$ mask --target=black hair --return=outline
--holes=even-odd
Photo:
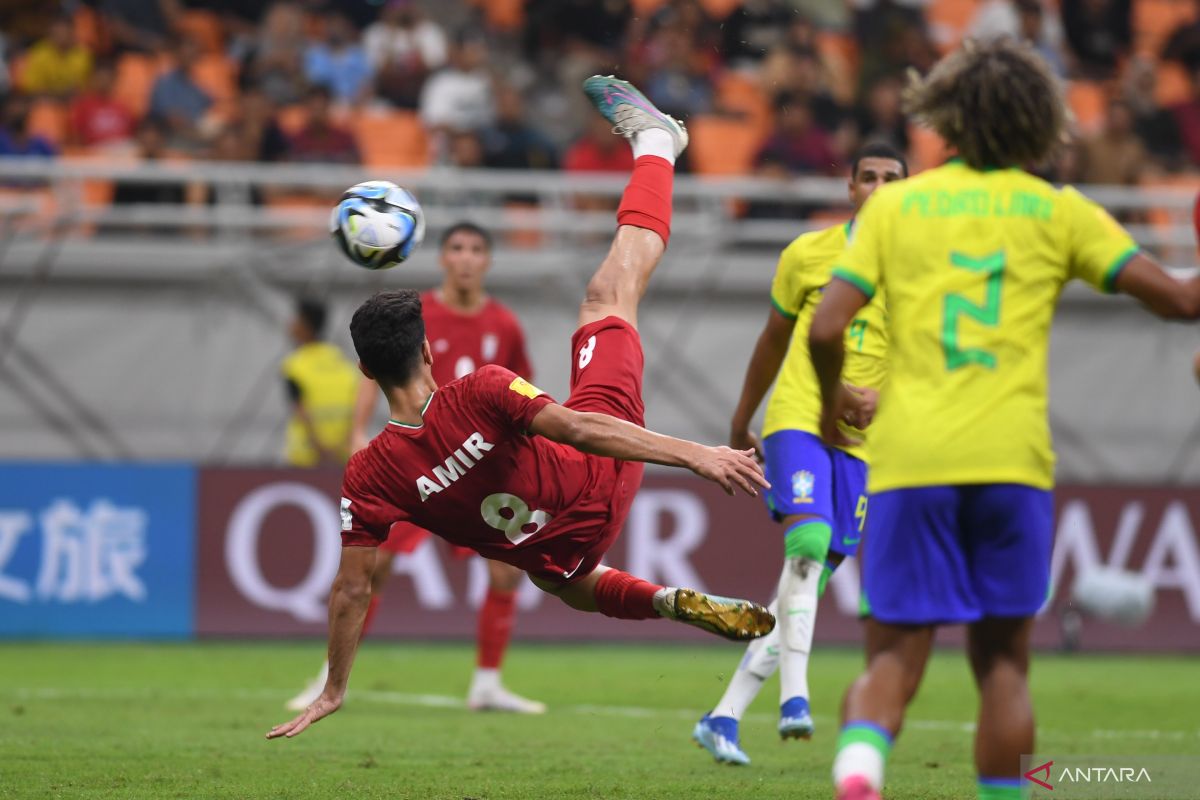
[[[867,158],[879,158],[893,160],[900,164],[903,177],[907,178],[909,174],[906,158],[901,151],[889,143],[884,141],[869,142],[862,146],[854,153],[851,163],[851,178],[857,177],[860,162]]]
[[[475,235],[483,240],[486,248],[489,252],[492,250],[493,244],[492,236],[486,229],[475,223],[468,221],[459,221],[448,227],[443,233],[440,239],[439,248],[444,248],[447,243],[454,234],[464,232]]]
[[[303,297],[297,299],[296,306],[296,316],[305,323],[316,339],[321,337],[326,323],[327,315],[327,308],[325,304],[313,298]]]
[[[381,385],[396,386],[407,382],[418,367],[425,338],[425,327],[422,316],[422,305],[419,293],[411,289],[380,291],[362,304],[355,312],[350,324],[351,337],[360,362]]]

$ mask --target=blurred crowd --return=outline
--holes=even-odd
[[[2,118],[0,154],[50,156],[59,153],[412,166],[431,164],[507,169],[628,170],[631,154],[586,107],[578,82],[597,71],[635,80],[660,107],[688,121],[696,141],[683,168],[706,173],[753,173],[772,176],[839,174],[855,147],[866,140],[886,139],[911,153],[917,168],[942,158],[939,141],[910,125],[900,108],[907,71],[924,71],[965,37],[1015,36],[1029,41],[1061,76],[1075,116],[1075,137],[1055,163],[1041,166],[1048,176],[1065,181],[1128,184],[1200,169],[1200,0],[539,0],[102,0],[35,4],[0,0]]]

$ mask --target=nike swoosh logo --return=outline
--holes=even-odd
[[[585,559],[581,559],[574,569],[569,572],[563,572],[563,579],[570,579],[579,569],[582,565]]]

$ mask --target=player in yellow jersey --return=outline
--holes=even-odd
[[[1047,416],[1047,354],[1051,322],[1061,289],[1076,277],[1103,291],[1130,293],[1162,318],[1200,317],[1200,278],[1180,283],[1161,270],[1105,211],[1071,188],[1057,189],[1021,169],[1044,160],[1062,136],[1066,114],[1059,87],[1045,63],[1027,45],[1002,40],[968,45],[947,57],[906,92],[907,112],[939,133],[960,155],[957,160],[876,192],[859,215],[851,241],[809,329],[810,350],[825,401],[821,428],[828,442],[843,441],[837,426],[845,330],[879,290],[887,291],[890,372],[870,432],[870,507],[862,554],[868,668],[846,694],[833,776],[839,800],[879,799],[886,758],[921,679],[938,624],[968,624],[968,655],[981,696],[975,750],[980,800],[1020,798],[1020,755],[1034,753],[1034,719],[1027,683],[1032,618],[1047,598],[1053,530],[1052,495],[1054,459]]]
[[[800,235],[782,252],[771,289],[771,309],[748,366],[741,397],[731,423],[731,446],[740,449],[757,448],[765,457],[765,468],[773,487],[766,497],[772,517],[784,527],[785,563],[777,591],[779,625],[771,634],[751,644],[718,704],[695,725],[692,738],[722,763],[748,764],[749,758],[739,745],[738,722],[768,677],[779,667],[781,680],[780,735],[784,738],[810,738],[813,732],[807,681],[807,668],[819,596],[831,571],[857,549],[866,512],[866,457],[861,446],[827,448],[820,438],[821,395],[807,348],[808,329],[835,263],[845,248],[850,222]],[[859,313],[847,334],[847,383],[861,388],[868,413],[885,375],[885,315],[881,294]],[[887,144],[866,145],[852,160],[848,190],[855,213],[878,187],[907,176],[904,156]],[[750,422],[773,380],[776,386],[768,403],[761,447],[750,431]],[[859,439],[862,431],[849,430]]]

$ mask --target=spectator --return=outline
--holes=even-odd
[[[828,134],[815,123],[812,110],[804,96],[794,94],[780,96],[776,102],[778,111],[775,131],[768,138],[756,159],[760,167],[770,163],[780,165],[791,174],[831,174],[837,170],[839,160]]]
[[[608,122],[598,115],[593,114],[584,133],[566,152],[563,162],[564,169],[570,172],[627,172],[632,170],[634,161],[631,149],[622,138],[614,135]]]
[[[90,52],[76,41],[71,20],[59,17],[51,24],[48,35],[29,50],[23,73],[23,90],[28,93],[58,97],[66,97],[80,90],[85,86],[92,67],[92,58]]]
[[[1193,19],[1182,23],[1171,33],[1161,55],[1164,60],[1176,61],[1180,63],[1191,72],[1200,66],[1200,14]],[[1192,3],[1200,12],[1200,3]]]
[[[181,183],[150,183],[126,180],[120,180],[115,185],[113,203],[118,205],[129,204],[181,204],[185,201],[186,193],[185,186]],[[156,161],[161,159],[166,152],[167,142],[166,130],[162,123],[152,118],[143,121],[137,130],[138,157],[144,161]],[[161,232],[168,232],[164,229],[157,229]]]
[[[311,88],[306,99],[308,118],[306,125],[290,142],[287,157],[289,161],[298,162],[357,164],[360,160],[358,146],[352,133],[334,123],[331,116],[331,95],[328,88],[317,86]]]
[[[337,102],[352,105],[356,105],[366,100],[370,94],[372,73],[366,52],[357,39],[357,33],[347,18],[340,13],[330,13],[323,18],[324,41],[311,44],[305,54],[305,75],[310,83],[328,88]]]
[[[721,51],[727,66],[736,69],[756,69],[769,52],[775,47],[785,43],[789,26],[795,13],[784,0],[745,0],[726,19],[722,25],[723,38]]]
[[[1056,15],[1043,13],[1042,0],[988,0],[979,7],[968,29],[968,35],[973,38],[986,39],[1005,37],[1019,38],[1031,43],[1060,77],[1066,75],[1066,67],[1062,49],[1062,28]]]
[[[3,125],[0,129],[0,156],[17,156],[50,157],[56,155],[56,149],[50,141],[39,135],[32,135],[27,132],[30,102],[26,96],[13,94],[4,101],[3,110]]]
[[[369,27],[364,34],[364,45],[368,60],[375,74],[375,90],[377,95],[399,108],[414,109],[418,106],[421,87],[430,73],[444,65],[447,58],[447,42],[441,27],[424,18],[413,0],[390,0],[384,8],[380,20]]]
[[[472,169],[484,167],[484,149],[479,135],[473,131],[457,131],[450,134],[448,138],[447,159],[450,166],[466,169]]]
[[[542,133],[526,124],[523,98],[515,88],[508,84],[501,84],[496,91],[497,107],[497,123],[484,132],[482,138],[485,167],[504,169],[553,169],[557,164],[557,155],[555,147]]]
[[[1131,16],[1131,0],[1062,0],[1061,9],[1062,20],[1066,38],[1078,64],[1077,74],[1082,78],[1096,80],[1111,78],[1114,74],[1119,62],[1129,51],[1132,39]]]
[[[152,89],[149,107],[149,116],[164,125],[169,138],[182,147],[195,142],[200,121],[212,105],[212,100],[194,81],[190,75],[201,54],[199,44],[191,37],[183,37],[176,43],[174,68],[157,79]]]
[[[303,100],[305,88],[303,63],[304,17],[300,7],[290,2],[278,2],[269,8],[264,18],[252,52],[248,59],[249,69],[245,70],[273,103],[281,106],[294,104]]]
[[[280,161],[286,157],[289,146],[287,138],[275,120],[276,109],[265,91],[256,87],[251,87],[244,91],[239,99],[239,107],[236,122],[251,158],[258,161],[267,162]]]
[[[1159,106],[1155,98],[1155,90],[1157,79],[1155,64],[1146,58],[1132,58],[1122,78],[1121,96],[1133,115],[1135,130],[1150,159],[1164,169],[1179,169],[1182,155],[1178,129],[1172,111]],[[1196,69],[1200,69],[1199,62]]]
[[[179,0],[100,0],[98,7],[106,27],[118,50],[134,50],[149,53],[159,52],[169,45],[171,31],[175,29],[183,12],[183,3]]]
[[[819,57],[814,50],[792,44],[776,47],[764,62],[760,76],[760,83],[773,95],[799,95],[805,97],[816,122],[826,132],[833,133],[841,127],[849,115],[828,90],[829,78]]]
[[[908,152],[909,140],[907,120],[902,110],[902,83],[897,77],[883,77],[869,88],[862,106],[857,113],[857,133],[861,141],[883,141],[903,152]]]
[[[630,0],[527,0],[526,7],[527,24],[524,33],[524,48],[527,60],[535,62],[544,57],[552,59],[566,50],[591,52],[598,60],[611,59],[618,54],[633,13]]]
[[[1175,106],[1171,110],[1183,151],[1193,167],[1200,167],[1200,69],[1191,73],[1191,83],[1192,95],[1190,99]]]
[[[1079,169],[1082,181],[1087,183],[1133,185],[1138,183],[1144,172],[1147,155],[1144,147],[1136,136],[1132,109],[1123,100],[1117,99],[1110,102],[1104,126],[1098,133],[1084,139],[1081,145]]]
[[[478,131],[492,125],[495,115],[492,100],[492,82],[485,66],[488,54],[486,43],[476,31],[461,31],[455,38],[448,65],[429,78],[422,91],[419,104],[421,120],[433,131],[448,130],[467,130]]]
[[[291,412],[286,433],[285,457],[288,464],[299,467],[335,466],[344,464],[349,456],[349,437],[359,377],[358,371],[337,346],[322,340],[328,310],[323,303],[310,299],[299,299],[288,331],[296,349],[282,362],[281,369]]]
[[[232,125],[227,125],[221,129],[214,139],[208,153],[210,159],[221,162],[235,162],[255,160],[254,142],[247,140],[243,127]],[[202,187],[206,203],[211,204],[221,203],[262,205],[263,201],[262,193],[258,186],[238,183],[220,183]]]
[[[102,61],[95,64],[87,89],[73,100],[69,108],[69,135],[72,142],[88,147],[128,144],[132,139],[137,125],[133,113],[113,96],[115,73],[112,63]]]
[[[656,35],[653,47],[655,51],[645,86],[648,97],[663,111],[673,116],[685,119],[697,114],[708,113],[713,107],[712,81],[705,71],[703,55],[695,55],[687,29],[667,26]]]

